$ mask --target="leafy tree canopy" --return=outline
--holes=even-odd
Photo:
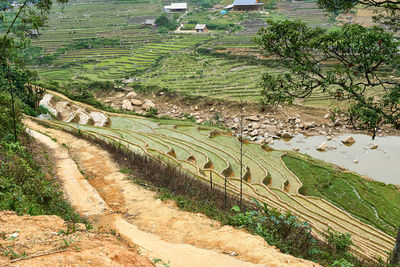
[[[32,106],[36,103],[34,95],[35,91],[25,85],[35,77],[34,73],[25,69],[25,60],[22,51],[26,46],[33,35],[37,35],[40,28],[44,26],[53,2],[52,0],[0,0],[0,90],[10,94],[11,102],[10,104],[14,120],[14,131],[16,140],[17,124],[16,115],[18,111],[15,105],[15,97],[19,97],[26,105]],[[69,0],[56,0],[60,3],[65,3]]]
[[[269,21],[269,27],[260,30],[259,34],[255,41],[267,54],[281,58],[288,72],[276,75],[264,74],[263,79],[263,100],[265,104],[290,103],[296,98],[304,98],[309,96],[317,89],[339,100],[346,100],[350,102],[348,109],[341,111],[346,113],[355,128],[362,128],[370,130],[374,133],[383,124],[392,124],[395,128],[400,128],[400,85],[390,77],[389,72],[395,70],[400,61],[398,42],[392,34],[379,27],[366,28],[356,24],[348,25],[332,30],[328,30],[317,27],[311,28],[299,21],[282,20],[277,22]]]

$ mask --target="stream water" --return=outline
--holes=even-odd
[[[275,141],[274,145],[270,146],[276,149],[289,150],[295,148],[299,148],[299,152],[306,154],[318,159],[328,162],[333,163],[363,175],[365,175],[377,181],[392,184],[400,185],[400,136],[395,136],[377,137],[373,141],[370,136],[359,134],[350,134],[355,138],[356,142],[350,146],[343,144],[340,140],[350,135],[343,135],[335,137],[329,141],[323,136],[313,136],[307,137],[303,135],[298,135],[290,140],[286,140],[280,139]],[[333,149],[329,149],[323,153],[315,149],[324,142]],[[378,149],[369,149],[373,143],[378,145]]]

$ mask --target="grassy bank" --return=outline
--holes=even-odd
[[[330,164],[325,163],[307,156],[298,156],[292,152],[283,157],[283,161],[292,172],[297,175],[303,184],[299,191],[302,195],[321,197],[338,206],[365,222],[374,226],[395,237],[399,226],[400,210],[400,191],[396,186],[374,181],[367,180],[356,174],[349,172],[345,172]]]
[[[13,128],[12,111],[10,107],[10,97],[7,93],[0,92],[0,210],[12,210],[19,214],[42,215],[57,215],[68,221],[83,222],[84,220],[78,216],[63,196],[62,192],[59,185],[54,177],[50,156],[45,152],[43,148],[23,132],[23,125],[21,119],[21,111],[22,105],[18,100],[15,107],[18,142],[15,142]]]

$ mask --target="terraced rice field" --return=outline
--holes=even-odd
[[[281,71],[278,69],[269,69],[263,65],[251,65],[244,61],[220,58],[209,56],[200,55],[195,52],[190,54],[179,54],[166,59],[162,63],[158,69],[146,74],[146,78],[142,77],[145,85],[155,85],[182,93],[193,95],[209,96],[217,98],[250,99],[256,100],[260,98],[260,92],[262,89],[260,82],[262,75],[266,70],[272,73]]]
[[[42,78],[49,80],[65,81],[75,78],[97,80],[113,80],[129,76],[130,72],[143,70],[152,66],[160,57],[185,50],[208,40],[207,36],[184,36],[171,34],[167,35],[157,34],[152,27],[145,27],[141,25],[146,19],[156,19],[162,12],[162,3],[155,1],[120,1],[116,0],[103,2],[91,0],[76,0],[64,5],[55,5],[49,17],[48,27],[42,30],[40,38],[33,41],[32,45],[42,48],[42,55],[51,55],[59,49],[76,42],[83,43],[90,39],[100,40],[115,39],[115,43],[111,45],[104,45],[98,48],[69,50],[60,56],[48,66],[35,66]]]
[[[197,178],[208,182],[211,174],[216,186],[222,188],[226,177],[229,192],[236,195],[239,191],[240,179],[240,142],[228,132],[222,131],[216,128],[204,127],[187,122],[181,121],[151,119],[129,115],[110,114],[111,127],[103,128],[65,123],[57,121],[47,121],[49,125],[75,131],[79,131],[83,134],[105,140],[124,147],[133,152],[142,154],[158,160],[173,164],[187,171]],[[249,142],[244,144],[243,175],[245,181],[243,185],[244,193],[247,198],[254,198],[265,203],[270,207],[292,213],[302,219],[308,221],[317,235],[321,235],[329,226],[341,232],[351,233],[355,251],[370,257],[386,257],[386,252],[392,249],[394,242],[394,238],[371,226],[362,222],[343,210],[320,198],[303,196],[297,192],[302,185],[299,179],[287,168],[282,159],[286,152],[270,150],[262,145]],[[269,179],[270,183],[266,184]]]

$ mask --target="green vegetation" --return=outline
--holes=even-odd
[[[285,20],[277,22],[269,21],[269,26],[261,30],[256,41],[267,55],[282,59],[287,70],[285,73],[276,75],[264,74],[263,79],[264,88],[263,93],[263,104],[291,103],[297,98],[308,98],[317,88],[328,96],[341,100],[345,100],[349,102],[348,108],[334,110],[335,114],[345,114],[355,129],[366,129],[372,132],[374,138],[378,129],[385,124],[392,125],[395,129],[400,129],[400,84],[394,79],[387,76],[396,68],[400,59],[398,47],[398,43],[393,35],[378,27],[366,28],[360,25],[352,24],[347,24],[337,29],[328,31],[319,27],[307,27],[302,21],[294,21]],[[372,90],[375,95],[370,95]]]
[[[9,1],[2,1],[0,17],[0,209],[12,210],[20,214],[38,215],[43,214],[56,214],[67,220],[74,222],[83,222],[82,218],[77,215],[65,199],[55,179],[52,178],[52,171],[49,156],[39,149],[24,131],[22,120],[22,111],[32,115],[43,110],[37,109],[37,103],[41,92],[28,85],[36,77],[33,73],[25,68],[26,59],[23,54],[18,53],[29,43],[25,37],[45,24],[47,14],[51,7],[52,3],[48,1],[28,1],[22,3],[14,9]],[[61,0],[57,2],[65,3],[67,1]],[[17,256],[10,252],[12,257]]]
[[[390,233],[394,236],[397,232],[397,230],[400,225],[398,219],[400,216],[400,194],[398,188],[393,185],[387,185],[379,182],[367,180],[353,173],[340,171],[333,166],[305,156],[300,158],[293,153],[282,158],[288,168],[300,179],[303,184],[299,191],[301,194],[306,195],[321,197],[351,213],[365,222],[367,222],[384,231]]]

